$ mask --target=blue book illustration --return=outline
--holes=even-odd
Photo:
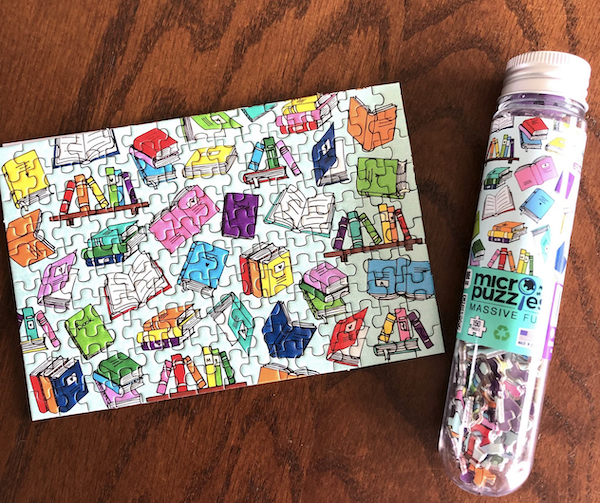
[[[543,218],[550,209],[554,203],[554,200],[543,190],[538,188],[534,190],[526,200],[519,208],[522,213],[531,218],[536,222]]]
[[[542,147],[542,141],[538,139],[529,139],[521,130],[520,133],[520,138],[521,146],[524,150],[535,149],[541,149]]]
[[[259,118],[272,109],[276,106],[276,103],[267,103],[260,105],[255,105],[250,107],[242,108],[242,111],[247,118],[252,122]]]
[[[349,179],[346,171],[343,153],[343,143],[339,141],[337,147],[341,152],[336,152],[335,130],[333,123],[320,140],[313,146],[312,153],[312,157],[314,168],[315,180],[318,186],[327,185],[344,181]]]
[[[367,292],[376,299],[392,299],[402,296],[412,300],[424,300],[434,296],[434,288],[430,265],[428,261],[411,262],[409,259],[399,258],[395,260],[385,260],[371,259],[367,261],[367,277],[368,281]]]
[[[260,163],[262,159],[264,151],[264,144],[261,142],[256,142],[248,168],[256,172],[259,168]]]
[[[555,270],[562,275],[565,271],[567,262],[566,251],[566,243],[562,243],[558,249],[556,254],[555,263]]]
[[[222,296],[220,300],[214,308],[208,311],[210,315],[216,323],[219,329],[223,331],[228,340],[232,344],[239,343],[244,351],[248,353],[251,345],[255,326],[255,320],[245,306],[235,293],[230,293]]]
[[[279,300],[265,322],[262,332],[271,357],[284,358],[295,358],[301,356],[311,339],[316,329],[316,325],[291,321],[284,304]]]
[[[74,359],[69,360],[53,374],[49,376],[58,408],[60,412],[67,412],[81,400],[89,392],[85,381],[79,361]]]
[[[142,179],[145,184],[155,188],[159,182],[175,178],[176,174],[175,169],[171,163],[160,167],[156,167],[142,159],[134,156],[133,157],[134,162]]]
[[[182,286],[184,290],[192,290],[210,296],[217,286],[224,269],[226,260],[229,254],[228,251],[205,242],[193,242],[178,280],[178,284]]]

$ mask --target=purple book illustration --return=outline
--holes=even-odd
[[[255,237],[255,232],[259,199],[258,195],[238,193],[228,193],[225,197],[222,224],[222,235],[231,237],[251,239]]]
[[[139,394],[135,389],[126,393],[120,394],[116,392],[109,387],[97,381],[95,383],[107,407],[111,409],[138,404],[142,402],[141,396]]]
[[[323,262],[304,274],[303,279],[305,283],[328,295],[348,285],[348,276],[334,266],[327,262]]]
[[[50,307],[55,307],[66,308],[71,300],[71,296],[77,271],[71,268],[76,260],[76,253],[73,252],[59,260],[48,265],[44,271],[42,281],[38,293],[38,304]]]

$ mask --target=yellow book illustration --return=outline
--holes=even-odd
[[[320,96],[318,95],[314,95],[308,97],[291,100],[283,106],[282,111],[284,115],[301,112],[316,110],[316,103]]]
[[[38,201],[46,195],[50,193],[48,181],[35,149],[10,160],[3,165],[2,170],[16,208],[26,207]]]
[[[184,168],[183,173],[185,177],[191,179],[200,177],[208,178],[220,174],[226,174],[230,169],[237,157],[237,152],[234,145],[220,145],[215,147],[210,147],[200,148],[196,150],[187,162]]]
[[[98,184],[92,176],[91,176],[85,180],[90,188],[91,188],[92,192],[98,201],[101,208],[108,208],[109,204]]]
[[[262,297],[271,297],[293,284],[293,280],[290,253],[286,250],[278,255],[267,257],[258,262],[261,280]]]
[[[392,234],[390,220],[390,216],[387,204],[382,204],[378,206],[379,210],[382,227],[383,243],[391,243],[393,242],[392,238]]]
[[[384,343],[388,343],[393,330],[396,319],[395,316],[390,313],[388,313],[385,320],[378,339]]]
[[[203,352],[205,363],[205,367],[207,379],[206,380],[208,387],[212,388],[217,386],[216,375],[216,368],[214,364],[212,349],[210,346],[203,346]]]

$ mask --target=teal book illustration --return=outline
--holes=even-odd
[[[422,175],[414,165],[400,84],[393,83],[271,102],[144,123],[0,145],[0,193],[19,330],[13,337],[23,357],[32,420],[114,409],[192,396],[203,408],[206,393],[415,359],[443,353],[444,347],[417,183]],[[540,193],[518,214],[524,192],[514,187],[515,173],[522,165],[504,159],[486,167],[488,207],[480,212],[478,240],[471,248],[471,263],[486,264],[497,249],[496,267],[516,268],[519,240],[533,229],[538,244],[528,248],[526,274],[548,262],[561,274],[565,251],[558,255],[542,226],[525,222],[540,214]],[[551,190],[539,184],[526,192],[539,188],[556,200],[562,212],[578,181],[574,166],[553,179]],[[498,156],[522,155],[518,134],[501,132],[497,142]],[[552,244],[559,245],[560,236],[552,236]],[[504,212],[500,222],[491,217]]]

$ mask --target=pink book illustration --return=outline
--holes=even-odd
[[[178,193],[170,207],[155,216],[150,225],[149,229],[163,246],[172,253],[185,243],[187,239],[200,232],[203,225],[220,210],[198,185],[184,189]]]
[[[323,262],[306,272],[303,277],[305,283],[326,294],[332,293],[348,285],[348,276],[334,266],[327,262]]]
[[[537,158],[532,164],[519,167],[515,172],[515,177],[521,190],[525,190],[533,186],[540,185],[546,181],[554,178],[558,176],[556,168],[552,158],[548,156]]]
[[[77,271],[72,268],[76,258],[76,253],[73,252],[59,260],[48,265],[44,271],[40,287],[38,293],[38,304],[54,307],[66,307],[71,299],[71,295]]]
[[[109,387],[96,381],[96,384],[107,407],[112,408],[117,408],[141,403],[141,397],[135,389],[123,394],[119,394]]]

